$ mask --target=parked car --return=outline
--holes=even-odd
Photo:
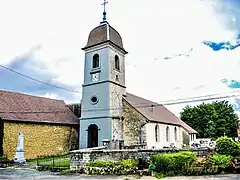
[[[210,138],[198,138],[200,139],[196,139],[195,141],[190,142],[190,146],[193,148],[202,148],[206,147],[211,148],[215,148],[216,144],[216,141],[215,141]]]

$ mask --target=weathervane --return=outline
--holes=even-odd
[[[104,23],[107,22],[106,19],[106,5],[108,2],[109,1],[105,0],[104,1],[101,5],[105,6],[104,7],[103,17],[103,21],[100,23]]]

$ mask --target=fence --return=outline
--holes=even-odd
[[[65,169],[69,169],[70,167],[70,156],[69,154],[65,154],[67,155],[56,156],[44,158],[38,158],[37,161],[37,169],[40,170],[51,170],[56,171]]]

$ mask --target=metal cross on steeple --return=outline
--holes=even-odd
[[[107,22],[106,19],[106,5],[108,2],[109,1],[105,0],[104,1],[101,5],[105,6],[104,7],[103,17],[103,21],[101,23]]]

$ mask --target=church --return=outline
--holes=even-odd
[[[197,132],[178,118],[175,115],[162,105],[137,96],[126,91],[125,80],[125,57],[128,53],[123,44],[122,38],[118,31],[111,26],[106,20],[106,12],[104,11],[103,16],[103,20],[100,25],[94,28],[89,34],[86,46],[81,49],[85,51],[84,74],[84,78],[82,95],[79,140],[79,148],[82,149],[102,146],[102,140],[117,140],[123,142],[124,146],[132,146],[143,145],[147,148],[160,148],[173,146],[178,147],[182,147],[182,145],[195,140]]]
[[[26,160],[42,156],[50,156],[65,153],[72,150],[99,147],[103,146],[103,142],[119,142],[124,149],[137,148],[157,149],[174,146],[180,148],[184,144],[188,144],[196,139],[197,132],[178,118],[164,106],[146,99],[127,92],[125,84],[125,57],[128,53],[124,47],[121,35],[106,20],[106,12],[104,11],[103,21],[96,27],[89,34],[86,46],[81,49],[85,51],[84,74],[84,78],[81,104],[74,104],[66,105],[64,101],[60,100],[45,98],[16,92],[0,91],[0,120],[4,122],[4,127],[3,131],[4,135],[3,142],[4,155],[8,157],[13,157],[16,151],[17,141],[17,137],[20,132],[24,134],[24,151]]]

